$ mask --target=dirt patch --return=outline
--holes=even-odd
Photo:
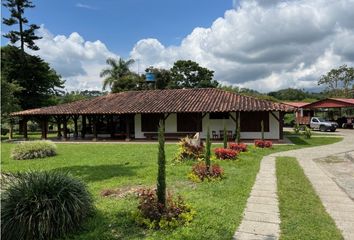
[[[100,195],[103,197],[108,197],[123,198],[129,195],[135,195],[139,192],[138,191],[144,188],[148,188],[147,186],[139,185],[135,186],[125,186],[120,188],[112,189],[105,189],[101,191]]]
[[[329,176],[335,181],[338,186],[342,188],[342,190],[346,192],[349,197],[354,200],[354,162],[353,160],[354,152],[348,152],[342,154],[332,155],[325,158],[317,159],[315,161],[327,174]]]

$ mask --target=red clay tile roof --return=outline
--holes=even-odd
[[[82,100],[70,103],[36,109],[27,110],[19,112],[13,113],[12,116],[35,115],[64,115],[83,114],[87,115],[92,114],[117,114],[140,113],[166,113],[189,112],[222,112],[245,111],[288,111],[293,109],[289,106],[284,104],[237,94],[218,89],[206,88],[202,89],[180,89],[160,90],[132,91],[117,93],[86,100]]]
[[[354,98],[330,98],[341,102],[343,102],[348,103],[354,105]]]
[[[300,108],[310,103],[306,102],[282,102],[285,104],[289,105],[293,107]]]

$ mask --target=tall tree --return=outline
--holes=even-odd
[[[100,77],[105,77],[103,84],[103,90],[104,90],[108,87],[112,87],[114,83],[120,82],[124,76],[130,75],[132,73],[129,68],[134,62],[134,60],[130,59],[126,61],[121,58],[117,60],[113,58],[108,58],[106,61],[107,65],[109,65],[109,67],[102,70],[100,74]]]
[[[348,67],[347,65],[343,65],[339,67],[340,68],[330,70],[327,74],[322,76],[318,82],[318,85],[324,85],[326,86],[328,91],[329,91],[330,96],[337,96],[350,97],[350,92],[354,87],[354,68],[352,67]]]
[[[142,77],[135,73],[130,73],[130,74],[123,76],[118,80],[120,81],[114,81],[111,87],[111,92],[114,93],[125,91],[138,90],[143,90],[147,89],[145,85],[144,80]]]
[[[174,66],[170,69],[171,73],[171,83],[169,84],[169,88],[208,88],[206,87],[214,88],[218,86],[218,82],[215,80],[213,80],[214,75],[214,71],[208,69],[203,67],[199,66],[199,64],[190,60],[179,60],[174,63]]]
[[[19,100],[19,104],[22,109],[34,108],[51,105],[55,103],[55,96],[60,94],[65,82],[46,62],[37,56],[32,56],[26,53],[22,54],[21,50],[13,46],[9,45],[1,48],[1,60],[2,78],[7,80],[10,83],[17,84],[23,89],[13,94]],[[26,58],[26,64],[20,63],[23,56]]]
[[[20,48],[23,54],[25,45],[32,50],[39,50],[38,46],[35,44],[35,40],[41,39],[41,37],[35,35],[35,31],[40,27],[35,24],[28,24],[28,21],[26,17],[24,17],[24,13],[26,8],[32,8],[36,6],[33,5],[31,0],[3,0],[3,6],[9,9],[11,14],[9,18],[3,18],[3,24],[10,26],[17,25],[18,23],[19,27],[18,31],[14,30],[10,31],[2,36],[9,39],[12,44],[14,44],[20,40]],[[26,25],[29,27],[25,30]]]

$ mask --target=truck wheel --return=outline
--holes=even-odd
[[[336,129],[332,129],[329,131],[334,132],[336,131]]]
[[[325,132],[327,130],[326,126],[322,126],[324,125],[320,126],[319,130],[322,132]]]

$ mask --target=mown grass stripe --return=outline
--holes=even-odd
[[[295,158],[287,157],[278,157],[276,160],[276,170],[278,190],[279,204],[281,220],[281,239],[284,240],[299,239],[314,240],[329,240],[344,239],[332,219],[325,210],[320,199],[316,194],[311,184],[305,175],[302,169]]]

